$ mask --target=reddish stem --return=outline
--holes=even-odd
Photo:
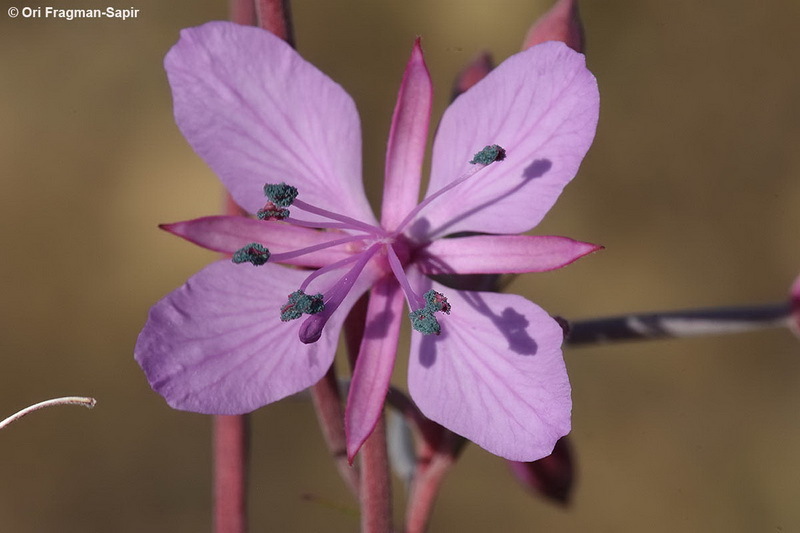
[[[293,47],[295,47],[294,35],[291,22],[291,13],[289,0],[255,0],[255,4],[258,24],[259,27],[269,31],[287,42]]]
[[[383,414],[369,437],[365,442],[360,451],[361,459],[361,494],[360,498],[361,514],[361,533],[388,533],[393,531],[392,518],[391,484],[384,418]]]
[[[323,434],[327,447],[333,458],[340,475],[355,496],[359,497],[359,473],[358,469],[350,465],[347,459],[342,407],[337,378],[333,364],[324,377],[312,387],[311,392],[317,418]]]
[[[247,531],[247,484],[249,423],[247,415],[231,416],[214,416],[214,529],[215,533],[243,533]]]

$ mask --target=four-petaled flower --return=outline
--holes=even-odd
[[[517,235],[537,225],[575,174],[593,138],[598,116],[598,88],[581,55],[558,42],[547,42],[509,58],[474,87],[456,99],[443,116],[434,144],[429,189],[420,203],[419,190],[432,101],[431,82],[418,41],[414,47],[401,86],[389,136],[380,223],[369,208],[361,182],[361,138],[358,113],[349,95],[277,37],[256,28],[216,22],[185,30],[164,61],[173,93],[176,122],[191,145],[219,176],[236,202],[258,218],[217,216],[162,226],[167,230],[207,248],[233,254],[235,259],[213,263],[154,305],[134,351],[152,387],[175,408],[203,413],[242,414],[307,388],[321,378],[332,363],[343,321],[355,301],[369,290],[365,331],[352,378],[345,418],[350,459],[371,432],[381,412],[394,363],[402,318],[408,315],[413,325],[408,380],[410,394],[424,415],[499,456],[530,462],[550,453],[556,441],[570,430],[570,388],[561,351],[562,329],[545,311],[519,295],[454,290],[428,277],[436,275],[533,272],[560,268],[599,247],[562,237]]]

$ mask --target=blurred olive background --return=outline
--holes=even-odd
[[[12,532],[190,532],[210,530],[210,418],[172,410],[150,389],[130,353],[149,306],[216,256],[159,231],[156,224],[220,212],[222,188],[174,127],[162,59],[182,28],[228,17],[224,1],[133,0],[140,16],[130,20],[9,19],[6,8],[45,5],[2,1],[0,13],[0,227],[3,249],[0,264],[0,413],[7,414],[39,400],[69,394],[93,395],[100,402],[93,412],[66,406],[36,413],[0,433],[0,530]],[[537,232],[564,235],[605,245],[607,249],[563,270],[518,278],[511,287],[556,314],[577,318],[637,311],[781,301],[800,268],[800,46],[796,34],[800,5],[793,0],[659,1],[585,2],[581,5],[588,41],[588,61],[601,86],[601,118],[596,140],[579,174]],[[579,473],[571,506],[563,509],[529,496],[515,483],[502,460],[472,446],[444,484],[431,531],[727,531],[800,531],[800,345],[788,331],[776,330],[735,336],[570,349],[565,352],[574,390],[573,441]],[[363,119],[366,178],[372,202],[378,201],[385,141],[396,91],[414,36],[421,35],[436,89],[436,114],[445,108],[454,74],[480,50],[489,49],[499,61],[516,51],[529,25],[552,4],[549,0],[461,1],[295,0],[293,10],[299,51],[354,96]],[[293,398],[253,414],[252,531],[357,531],[356,507],[328,459],[308,400]],[[54,8],[97,8],[109,4],[91,0],[53,1]]]

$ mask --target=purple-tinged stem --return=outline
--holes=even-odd
[[[324,377],[310,389],[317,418],[329,451],[333,458],[340,475],[355,497],[359,497],[359,470],[355,467],[350,465],[347,459],[346,442],[343,420],[344,419],[339,388],[335,368],[333,364]]]
[[[655,313],[633,314],[611,317],[570,322],[565,341],[567,345],[573,346],[611,342],[637,340],[650,340],[736,333],[776,327],[789,327],[792,309],[789,302],[771,305],[747,307],[731,307]]]
[[[214,421],[214,533],[243,533],[247,531],[247,474],[248,464],[249,418],[245,415],[226,416],[216,415]]]
[[[361,533],[389,533],[393,531],[392,520],[391,483],[384,416],[382,414],[373,431],[360,450],[361,460],[361,492],[360,496],[361,516]]]
[[[214,415],[213,420],[213,451],[214,463],[213,488],[214,510],[213,515],[214,533],[245,533],[247,529],[247,473],[249,466],[249,415]],[[224,212],[228,215],[246,215],[239,206],[226,193]],[[224,257],[231,257],[228,253]]]

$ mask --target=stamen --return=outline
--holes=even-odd
[[[297,199],[298,189],[283,182],[279,184],[265,184],[263,190],[265,195],[269,200],[262,209],[257,212],[257,217],[262,220],[284,220],[295,225],[317,228],[333,228],[359,230],[376,235],[387,236],[386,231],[379,227],[368,224],[353,218],[317,207]],[[303,210],[338,222],[339,223],[315,222],[306,221],[290,218],[289,206],[293,206]]]
[[[301,220],[290,216],[283,219],[283,221],[293,225],[318,229],[318,228],[331,229],[341,229],[352,230],[356,229],[359,231],[368,231],[363,228],[354,228],[352,224],[339,222],[329,222],[311,221]],[[373,230],[378,228],[372,228],[374,229],[367,232],[371,234],[375,234]]]
[[[413,329],[424,334],[430,334],[439,335],[441,331],[441,327],[434,315],[434,311],[427,308],[423,308],[412,311],[408,314]]]
[[[324,249],[341,245],[353,242],[362,241],[371,237],[369,236],[363,235],[361,236],[355,236],[338,239],[288,252],[275,254],[271,256],[272,262],[281,262],[311,253]]]
[[[506,156],[506,151],[498,145],[490,145],[475,154],[473,158],[469,163],[473,165],[466,173],[453,181],[425,199],[412,210],[408,214],[398,226],[396,232],[402,231],[416,216],[420,211],[426,207],[433,201],[439,197],[467,180],[489,165],[497,161],[502,161]]]
[[[422,307],[426,305],[424,300],[412,288],[401,263],[393,247],[389,246],[387,249],[387,258],[390,266],[397,280],[405,294],[410,309]]]
[[[497,144],[485,146],[482,150],[475,154],[473,158],[469,163],[472,164],[479,164],[488,165],[496,161],[501,161],[505,159],[506,153],[504,149]]]
[[[424,294],[425,301],[427,302],[426,307],[436,311],[444,312],[446,314],[450,314],[451,306],[444,295],[431,289]]]
[[[334,220],[349,224],[352,229],[359,229],[374,234],[381,235],[385,235],[388,233],[382,228],[365,223],[356,219],[320,208],[299,200],[294,200],[294,207]]]
[[[274,205],[286,208],[292,205],[298,194],[297,188],[283,183],[277,184],[264,184],[264,194]]]
[[[434,316],[436,312],[443,312],[450,315],[451,306],[444,295],[431,289],[425,293],[424,298],[427,304],[422,308],[416,309],[412,311],[408,315],[414,329],[424,334],[432,334],[439,335],[441,331],[441,327],[438,321]]]
[[[253,242],[235,252],[232,256],[232,261],[238,264],[247,262],[251,263],[255,266],[260,266],[268,262],[271,254],[269,250],[261,244]]]
[[[287,303],[281,307],[281,320],[285,322],[299,318],[304,314],[316,314],[322,311],[325,307],[322,294],[310,295],[305,294],[302,290],[298,290],[289,295]]]
[[[273,221],[286,219],[291,212],[287,209],[276,206],[273,202],[268,202],[263,208],[258,210],[256,215],[259,220]]]
[[[320,312],[307,318],[300,328],[299,335],[301,342],[308,344],[318,341],[321,336],[323,328],[332,315],[336,311],[352,288],[358,277],[368,262],[383,244],[375,244],[356,256],[359,261],[326,292],[324,303],[324,309]]]
[[[302,283],[300,287],[301,290],[306,290],[309,284],[315,279],[328,272],[339,269],[343,266],[358,261],[360,258],[360,254],[356,254],[326,266],[320,268],[312,272]]]

